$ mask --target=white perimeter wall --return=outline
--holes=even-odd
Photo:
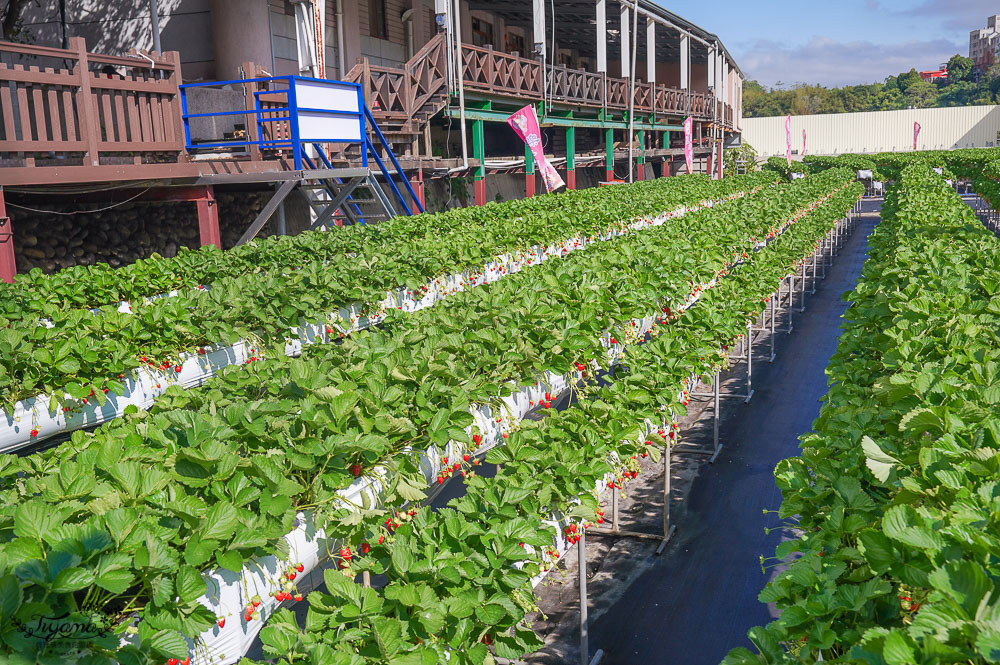
[[[802,129],[807,131],[806,154],[827,155],[850,153],[902,152],[912,150],[914,121],[922,125],[916,147],[921,150],[991,147],[1000,145],[1000,105],[960,107],[792,116],[790,125],[793,156],[799,156],[802,150]],[[786,154],[785,116],[761,118],[742,118],[742,139],[756,149],[761,157]]]

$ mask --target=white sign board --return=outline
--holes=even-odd
[[[333,81],[312,81],[293,78],[295,89],[295,105],[298,109],[299,139],[304,142],[317,141],[362,141],[363,137],[361,129],[360,116],[364,111],[360,108],[358,90],[356,86]]]

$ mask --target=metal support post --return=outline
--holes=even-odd
[[[785,330],[786,334],[791,334],[793,327],[793,314],[794,278],[794,274],[788,275],[789,285],[789,290],[787,307],[788,311],[788,322],[787,327]]]
[[[705,455],[710,455],[709,463],[714,463],[723,448],[719,440],[719,431],[721,414],[720,409],[720,374],[717,370],[714,375],[713,384],[713,390],[711,395],[713,402],[713,443],[711,449],[690,448],[679,449],[677,452]],[[705,396],[702,394],[692,393],[692,396]]]
[[[485,167],[484,162],[485,158],[484,139],[484,121],[480,119],[473,122],[473,140],[474,156],[477,161],[477,165],[474,171],[474,194],[475,204],[479,206],[485,205],[486,201],[485,178]]]
[[[746,343],[747,353],[746,357],[747,363],[747,393],[745,397],[744,403],[749,403],[754,393],[752,386],[752,353],[753,333],[750,326],[748,326],[747,335],[747,345]]]
[[[566,129],[567,173],[566,184],[568,190],[576,190],[575,165],[575,126],[568,126]]]
[[[779,282],[778,293],[770,299],[770,314],[769,318],[770,336],[770,355],[769,362],[773,362],[776,356],[775,351],[775,327],[776,309],[775,300],[780,297],[780,284]]]
[[[526,197],[531,197],[535,195],[535,187],[536,181],[534,156],[529,146],[525,143],[525,173]]]

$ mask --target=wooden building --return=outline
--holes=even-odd
[[[486,202],[484,182],[490,172],[524,172],[526,195],[535,193],[534,159],[505,123],[510,113],[527,104],[534,104],[544,133],[545,150],[573,188],[577,168],[602,168],[606,180],[667,176],[683,171],[683,119],[692,117],[697,168],[721,174],[722,146],[740,136],[742,73],[717,36],[646,0],[282,0],[66,0],[29,3],[23,22],[33,44],[0,43],[0,224],[0,278],[12,278],[11,223],[3,208],[3,186],[29,192],[32,187],[107,185],[144,189],[141,199],[193,201],[198,207],[202,241],[219,243],[213,191],[234,184],[270,187],[296,172],[285,151],[248,149],[196,154],[185,141],[185,131],[253,135],[252,123],[214,118],[181,121],[180,83],[300,74],[359,83],[365,101],[409,176],[419,185],[425,177],[472,176],[477,204]],[[232,84],[191,99],[208,111],[251,98],[253,84],[236,91]],[[352,167],[352,153],[332,150],[326,155],[332,167]]]

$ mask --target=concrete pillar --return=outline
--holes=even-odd
[[[545,0],[532,0],[532,37],[535,48],[535,52],[545,61],[547,57],[546,34]]]
[[[596,72],[607,72],[607,31],[606,0],[596,0]]]
[[[215,77],[219,80],[240,79],[240,66],[245,62],[252,62],[268,71],[272,70],[273,55],[271,47],[272,39],[269,29],[269,0],[211,0],[211,25],[215,59]]]
[[[196,202],[198,217],[201,246],[214,245],[222,250],[221,237],[218,215],[218,207],[214,195],[214,187],[206,186]]]
[[[12,222],[7,216],[5,205],[3,186],[0,184],[0,281],[9,283],[13,283],[16,272],[15,253],[14,255]]]
[[[690,87],[690,36],[686,33],[682,33],[680,43],[680,88],[687,91]]]
[[[620,23],[620,37],[621,51],[620,55],[621,65],[621,78],[630,78],[631,45],[630,40],[630,27],[629,8],[624,2],[621,6]]]
[[[344,55],[345,71],[342,78],[352,69],[362,55],[361,47],[360,3],[349,0],[344,0],[342,4],[344,29]]]
[[[646,80],[650,83],[655,83],[656,77],[656,63],[655,40],[655,31],[656,23],[649,17],[647,17],[646,26],[646,37],[647,47],[646,52],[647,68],[647,75]]]

